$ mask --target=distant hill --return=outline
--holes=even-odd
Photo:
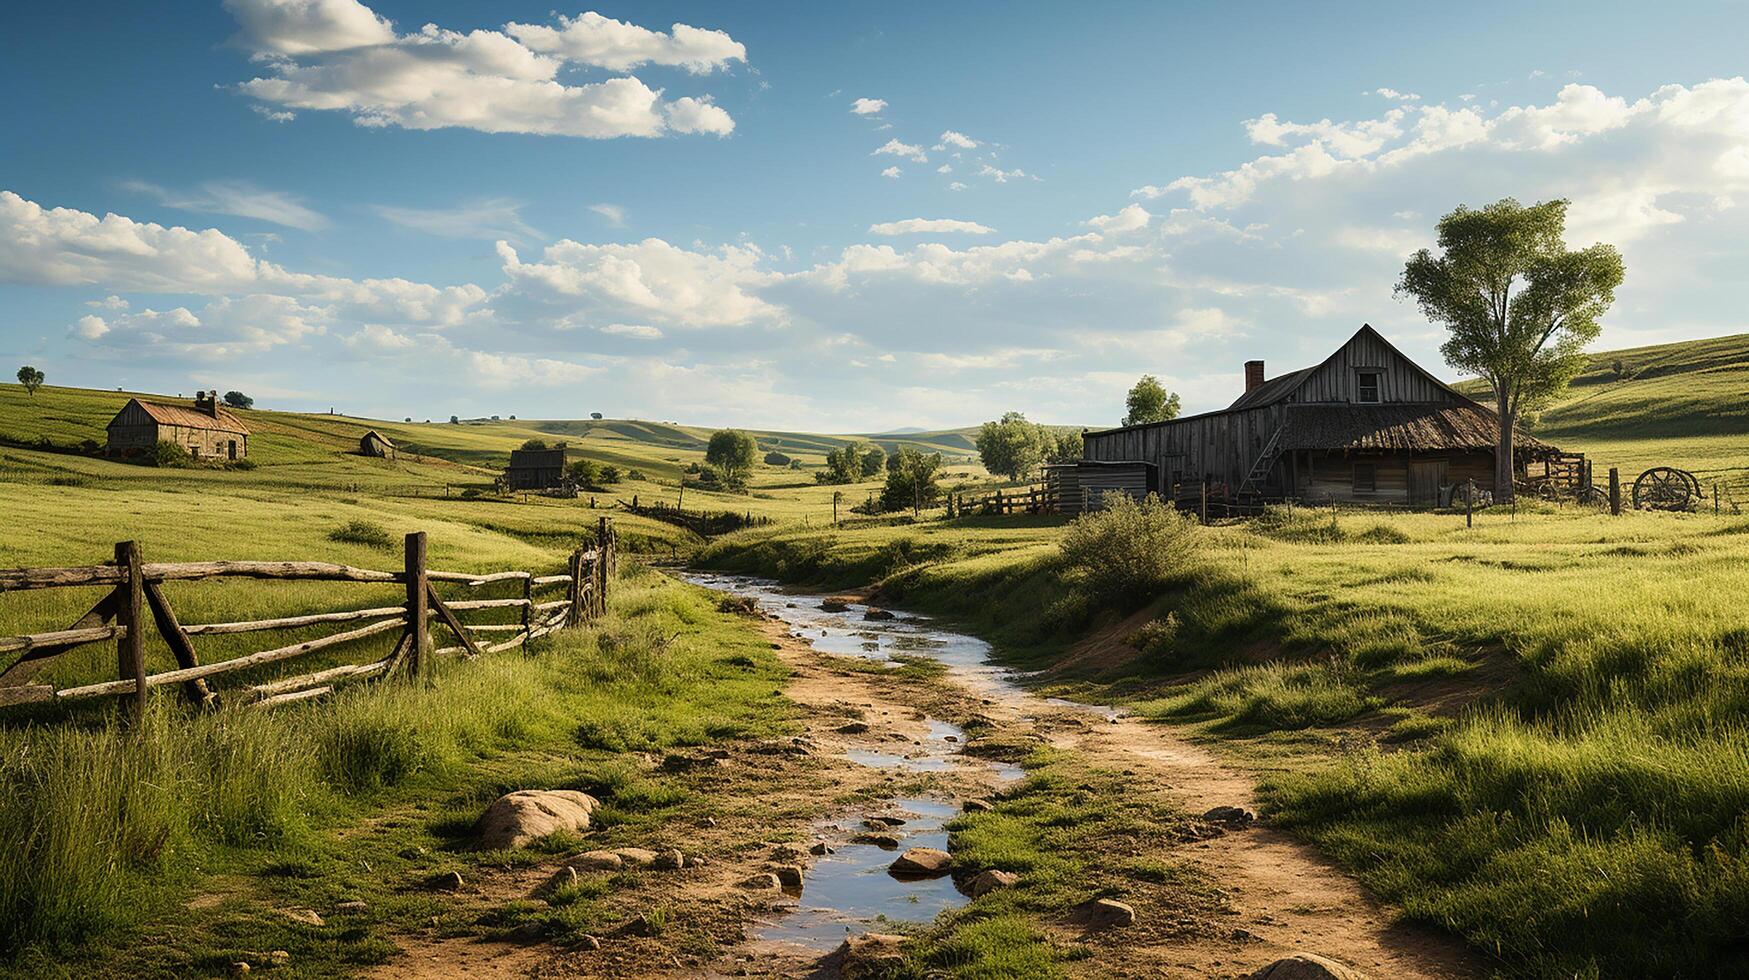
[[[1706,486],[1716,482],[1729,489],[1742,504],[1749,505],[1749,334],[1593,353],[1586,368],[1559,401],[1526,426],[1539,437],[1564,448],[1588,453],[1600,482],[1609,466],[1619,467],[1627,481],[1651,466],[1670,465],[1693,471]],[[1472,379],[1457,387],[1486,404],[1491,389]]]

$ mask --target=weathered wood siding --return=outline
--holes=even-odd
[[[137,402],[130,401],[107,427],[107,448],[112,455],[152,451],[158,442],[171,442],[186,448],[192,455],[205,459],[245,458],[247,451],[247,434],[224,429],[162,424],[153,419]]]
[[[1155,463],[1159,485],[1150,489],[1164,492],[1175,483],[1196,484],[1206,479],[1212,483],[1238,486],[1281,423],[1283,407],[1279,404],[1249,410],[1211,413],[1155,425],[1084,436],[1085,457],[1105,461],[1134,460]]]
[[[1302,382],[1290,399],[1302,403],[1358,403],[1358,381],[1361,371],[1379,372],[1379,403],[1450,403],[1454,400],[1449,391],[1372,334],[1363,332],[1356,335]]]
[[[1151,478],[1146,465],[1139,463],[1132,466],[1101,466],[1053,467],[1045,471],[1045,486],[1056,495],[1059,512],[1078,513],[1085,509],[1098,509],[1103,495],[1108,492],[1124,492],[1139,499],[1151,492],[1159,492],[1156,479]]]

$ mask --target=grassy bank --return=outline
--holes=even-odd
[[[1266,787],[1274,815],[1326,847],[1412,916],[1459,932],[1524,976],[1719,974],[1742,964],[1738,924],[1749,900],[1745,814],[1749,809],[1749,739],[1740,720],[1749,706],[1749,622],[1739,598],[1749,590],[1749,521],[1728,517],[1526,509],[1482,514],[1473,530],[1451,515],[1305,512],[1201,532],[1196,557],[1135,617],[1117,626],[1129,609],[1076,591],[1076,574],[1059,560],[1059,529],[1041,524],[878,524],[833,532],[751,531],[706,548],[701,562],[831,588],[876,584],[891,600],[953,616],[1026,666],[1058,665],[1054,681],[1088,697],[1124,701],[1143,714],[1193,725],[1279,770]]]
[[[8,727],[0,736],[0,948],[12,968],[33,976],[101,970],[135,975],[215,971],[279,948],[308,976],[346,972],[393,955],[392,937],[435,922],[454,935],[491,927],[455,919],[451,905],[415,885],[435,874],[510,860],[506,855],[466,851],[467,829],[489,801],[510,788],[582,788],[604,798],[606,824],[661,821],[685,803],[685,792],[653,782],[625,761],[630,754],[788,730],[789,705],[774,692],[785,672],[759,637],[716,612],[708,597],[632,567],[607,617],[591,627],[554,634],[528,659],[514,653],[442,666],[434,684],[357,686],[328,701],[266,713],[242,708],[195,716],[162,698],[138,735],[106,724]],[[366,903],[348,922],[319,925],[294,921],[275,909],[333,907],[342,900]],[[563,913],[587,928],[589,906],[584,903]]]

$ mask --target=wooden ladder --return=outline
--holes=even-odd
[[[1278,455],[1278,446],[1283,426],[1278,426],[1251,467],[1238,492],[1239,496],[1257,492],[1257,487],[1265,481]]]

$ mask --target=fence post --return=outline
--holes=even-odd
[[[581,613],[583,584],[583,549],[577,548],[570,556],[568,569],[571,580],[568,589],[569,605],[566,616],[566,627],[572,627],[579,625],[582,619]]]
[[[1465,503],[1466,528],[1473,527],[1473,497],[1474,481],[1472,477],[1471,479],[1466,480],[1464,497]]]
[[[135,690],[128,704],[129,719],[136,725],[142,721],[146,704],[145,636],[142,621],[144,590],[140,552],[137,541],[125,541],[115,545],[115,565],[126,574],[125,590],[117,609],[117,621],[127,629],[125,635],[118,640],[118,679],[135,681]]]
[[[598,523],[596,568],[594,577],[596,592],[594,605],[596,617],[606,613],[607,583],[612,570],[613,551],[612,528],[606,518],[601,518]]]
[[[409,639],[409,676],[416,679],[425,677],[430,665],[432,651],[428,618],[427,539],[425,531],[407,533],[405,540],[405,572],[407,591],[407,631]]]
[[[1200,519],[1202,524],[1206,526],[1209,522],[1208,513],[1208,482],[1205,478],[1201,483],[1200,490]]]
[[[532,574],[523,579],[522,591],[523,605],[521,611],[522,641],[521,650],[526,655],[528,651],[529,635],[532,624],[532,605],[533,591]]]
[[[1619,472],[1618,468],[1612,467],[1609,472],[1609,497],[1611,513],[1616,516],[1621,515],[1621,494]]]

